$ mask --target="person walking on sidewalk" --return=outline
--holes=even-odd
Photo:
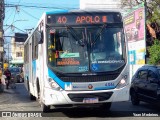
[[[5,81],[4,81],[2,72],[2,68],[0,66],[0,92],[3,92],[4,90]]]
[[[7,88],[8,90],[10,81],[11,77],[11,73],[7,67],[5,71],[4,70],[4,74],[6,77],[6,90]]]

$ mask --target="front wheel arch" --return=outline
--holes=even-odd
[[[130,93],[132,105],[139,105],[140,103],[140,101],[136,92],[134,89],[131,89]]]

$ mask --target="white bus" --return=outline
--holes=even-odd
[[[43,111],[45,112],[51,109],[51,106],[58,107],[58,106],[62,107],[67,105],[72,106],[85,105],[83,106],[92,105],[99,105],[99,107],[107,110],[111,107],[111,103],[114,102],[125,101],[129,100],[129,90],[130,86],[129,71],[127,51],[127,44],[124,35],[124,30],[122,17],[120,12],[108,11],[109,12],[95,11],[70,11],[63,10],[59,11],[48,12],[44,13],[37,26],[33,32],[28,38],[25,43],[24,54],[24,73],[26,86],[30,94],[30,99],[37,99],[40,103]]]

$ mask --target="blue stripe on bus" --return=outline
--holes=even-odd
[[[54,14],[63,13],[67,13],[69,11],[67,10],[52,10],[54,11],[49,11],[45,13],[48,14]]]
[[[103,90],[114,89],[116,87],[114,86],[109,86],[105,87],[98,87],[93,90]]]
[[[32,61],[32,64],[33,72],[36,72],[36,60]]]
[[[71,82],[64,82],[55,75],[52,71],[53,70],[48,69],[48,73],[50,78],[54,79],[55,82],[63,89],[65,89],[65,85],[68,86],[72,84]]]
[[[36,60],[35,60],[33,61],[32,62],[32,79],[35,80],[36,78],[36,68],[37,64],[36,66]]]

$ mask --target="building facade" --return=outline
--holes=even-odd
[[[16,42],[14,37],[12,38],[11,39],[11,52],[10,50],[11,55],[10,53],[11,59],[9,63],[15,66],[19,66],[23,65],[24,59],[24,42]]]

